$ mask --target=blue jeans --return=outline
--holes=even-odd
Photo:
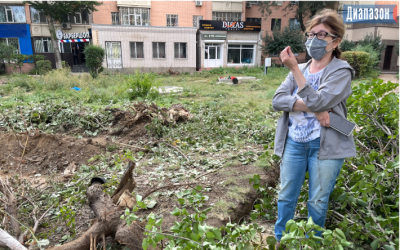
[[[309,199],[307,203],[308,211],[308,217],[311,216],[315,224],[324,227],[329,201],[329,197],[333,190],[335,185],[336,179],[340,172],[345,159],[323,160],[318,160],[318,154],[320,147],[320,138],[304,143],[299,143],[294,141],[288,136],[286,142],[280,170],[281,191],[279,191],[278,206],[278,219],[275,225],[275,236],[279,242],[282,236],[282,231],[285,231],[285,226],[288,220],[293,219],[300,192],[305,179],[305,175],[308,170],[309,176]],[[321,232],[317,233],[319,237]]]

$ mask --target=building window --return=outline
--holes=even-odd
[[[62,53],[72,53],[72,50],[71,43],[59,43],[60,47],[59,45],[60,51]],[[51,44],[51,39],[50,42]]]
[[[53,53],[53,47],[52,43],[51,38],[34,38],[34,41],[35,53]]]
[[[166,16],[166,20],[167,26],[179,26],[178,17],[178,15],[168,14]]]
[[[127,25],[146,26],[150,26],[150,9],[148,8],[139,8],[121,7],[120,10],[120,14],[122,17],[122,25]]]
[[[273,5],[282,5],[283,3],[283,1],[273,1]]]
[[[199,25],[199,21],[202,20],[203,20],[203,16],[194,15],[193,18],[193,27],[197,27],[198,29]]]
[[[272,19],[271,22],[271,30],[278,29],[276,30],[281,30],[281,19]]]
[[[158,59],[162,58],[166,58],[165,53],[165,43],[163,42],[154,42],[152,43],[153,51],[153,58]]]
[[[111,12],[112,18],[112,25],[118,25],[120,24],[119,13],[120,12]]]
[[[296,18],[290,18],[289,21],[289,28],[293,29],[300,28],[300,23],[298,19]]]
[[[32,7],[30,8],[31,14],[32,23],[47,23],[47,20],[45,14],[37,10]]]
[[[254,64],[254,45],[238,44],[228,44],[228,63],[231,64]]]
[[[140,58],[144,58],[143,42],[130,42],[130,52],[131,58],[137,59]]]
[[[74,15],[72,15],[68,16],[68,21],[72,24],[88,24],[89,22],[89,15],[87,11],[81,11],[83,12],[79,12]]]
[[[185,43],[174,43],[174,50],[175,48],[174,54],[174,58],[187,58],[187,44]]]
[[[26,23],[25,8],[24,6],[0,6],[0,23]]]
[[[0,38],[0,43],[4,43],[13,47],[14,47],[14,53],[16,54],[20,54],[20,50],[18,38]]]
[[[246,18],[246,21],[251,22],[255,22],[261,25],[261,18]]]
[[[212,12],[212,20],[225,21],[241,21],[241,13],[239,12]]]

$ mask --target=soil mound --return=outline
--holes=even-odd
[[[0,134],[1,147],[0,154],[0,171],[4,174],[18,174],[22,172],[24,175],[40,173],[41,174],[48,174],[52,171],[62,171],[73,162],[78,165],[85,164],[93,156],[100,153],[101,149],[95,146],[92,139],[76,139],[72,137],[63,137],[56,135],[37,133],[35,136],[29,137],[22,162],[21,158],[27,138],[27,135],[17,135],[18,140],[14,134]]]
[[[146,125],[151,123],[153,119],[158,118],[162,124],[166,126],[180,122],[185,122],[191,119],[192,117],[188,110],[181,104],[174,104],[168,109],[164,107],[159,107],[153,103],[149,105],[142,102],[138,102],[131,106],[129,110],[124,111],[119,109],[109,109],[114,117],[112,125],[113,128],[109,130],[108,135],[114,135],[123,136],[127,139],[134,139],[143,136],[147,134]]]

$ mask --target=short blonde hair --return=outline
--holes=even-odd
[[[332,34],[337,36],[338,38],[343,39],[343,38],[345,34],[345,25],[343,21],[343,19],[338,13],[331,9],[323,9],[314,16],[313,15],[312,19],[307,22],[306,27],[306,32],[309,32],[312,28],[316,26],[316,25],[323,24],[327,26],[331,29]],[[338,46],[333,52],[333,55],[337,58],[341,58],[341,54],[342,52]]]

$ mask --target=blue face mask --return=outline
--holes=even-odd
[[[316,36],[312,39],[308,39],[305,44],[308,53],[313,59],[318,60],[320,60],[326,53],[333,49],[333,48],[327,51],[325,49],[328,43],[332,42],[337,39],[338,38],[336,38],[329,42],[322,40],[318,39]]]

